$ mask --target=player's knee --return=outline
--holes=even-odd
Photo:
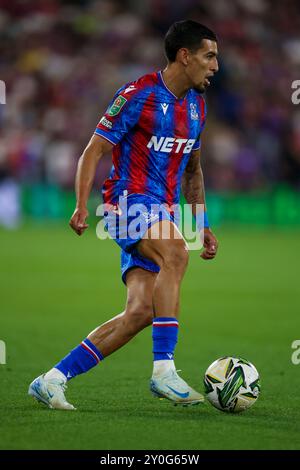
[[[187,246],[183,240],[178,243],[174,244],[170,244],[170,246],[164,256],[163,261],[163,265],[165,269],[173,271],[178,274],[181,275],[184,273],[188,264],[189,254]]]
[[[135,299],[131,302],[127,303],[126,311],[124,316],[124,320],[126,323],[129,330],[139,331],[144,328],[152,324],[153,314],[153,308],[152,301],[148,301],[147,299]]]

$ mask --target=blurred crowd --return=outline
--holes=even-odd
[[[0,79],[6,83],[6,105],[0,105],[0,180],[14,184],[33,185],[43,183],[66,188],[73,187],[76,164],[98,121],[119,86],[146,73],[164,68],[166,63],[163,52],[163,35],[173,21],[187,18],[200,21],[215,30],[219,38],[220,70],[206,94],[208,109],[207,126],[203,136],[203,163],[206,187],[215,191],[261,191],[285,182],[300,190],[300,107],[291,102],[292,82],[300,79],[300,17],[298,0],[179,0],[96,0],[92,1],[24,0],[0,0]],[[106,156],[97,174],[97,185],[101,184],[110,169],[110,157]]]

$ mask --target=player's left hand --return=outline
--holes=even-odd
[[[204,249],[200,255],[201,258],[205,260],[209,260],[214,259],[217,253],[218,247],[218,242],[216,238],[209,228],[204,228],[204,239],[203,243]]]

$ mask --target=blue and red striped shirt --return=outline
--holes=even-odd
[[[200,135],[204,127],[206,115],[206,108],[204,99],[200,93],[193,89],[189,90],[184,98],[178,99],[168,88],[164,82],[162,72],[144,75],[137,80],[127,84],[118,90],[104,115],[97,126],[95,133],[113,144],[113,165],[109,178],[105,181],[102,192],[105,203],[115,203],[120,195],[126,190],[128,194],[136,193],[153,195],[163,203],[171,205],[179,203],[181,178],[192,151],[200,148]]]

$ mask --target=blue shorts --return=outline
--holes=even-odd
[[[167,210],[157,198],[147,195],[134,193],[127,196],[120,196],[118,204],[111,206],[111,210],[107,211],[104,218],[105,226],[109,234],[121,248],[121,264],[122,280],[126,285],[126,275],[129,270],[135,267],[140,267],[146,270],[154,272],[159,272],[159,266],[148,259],[140,255],[137,250],[137,245],[151,226],[161,220],[169,220],[174,223],[174,215]]]

